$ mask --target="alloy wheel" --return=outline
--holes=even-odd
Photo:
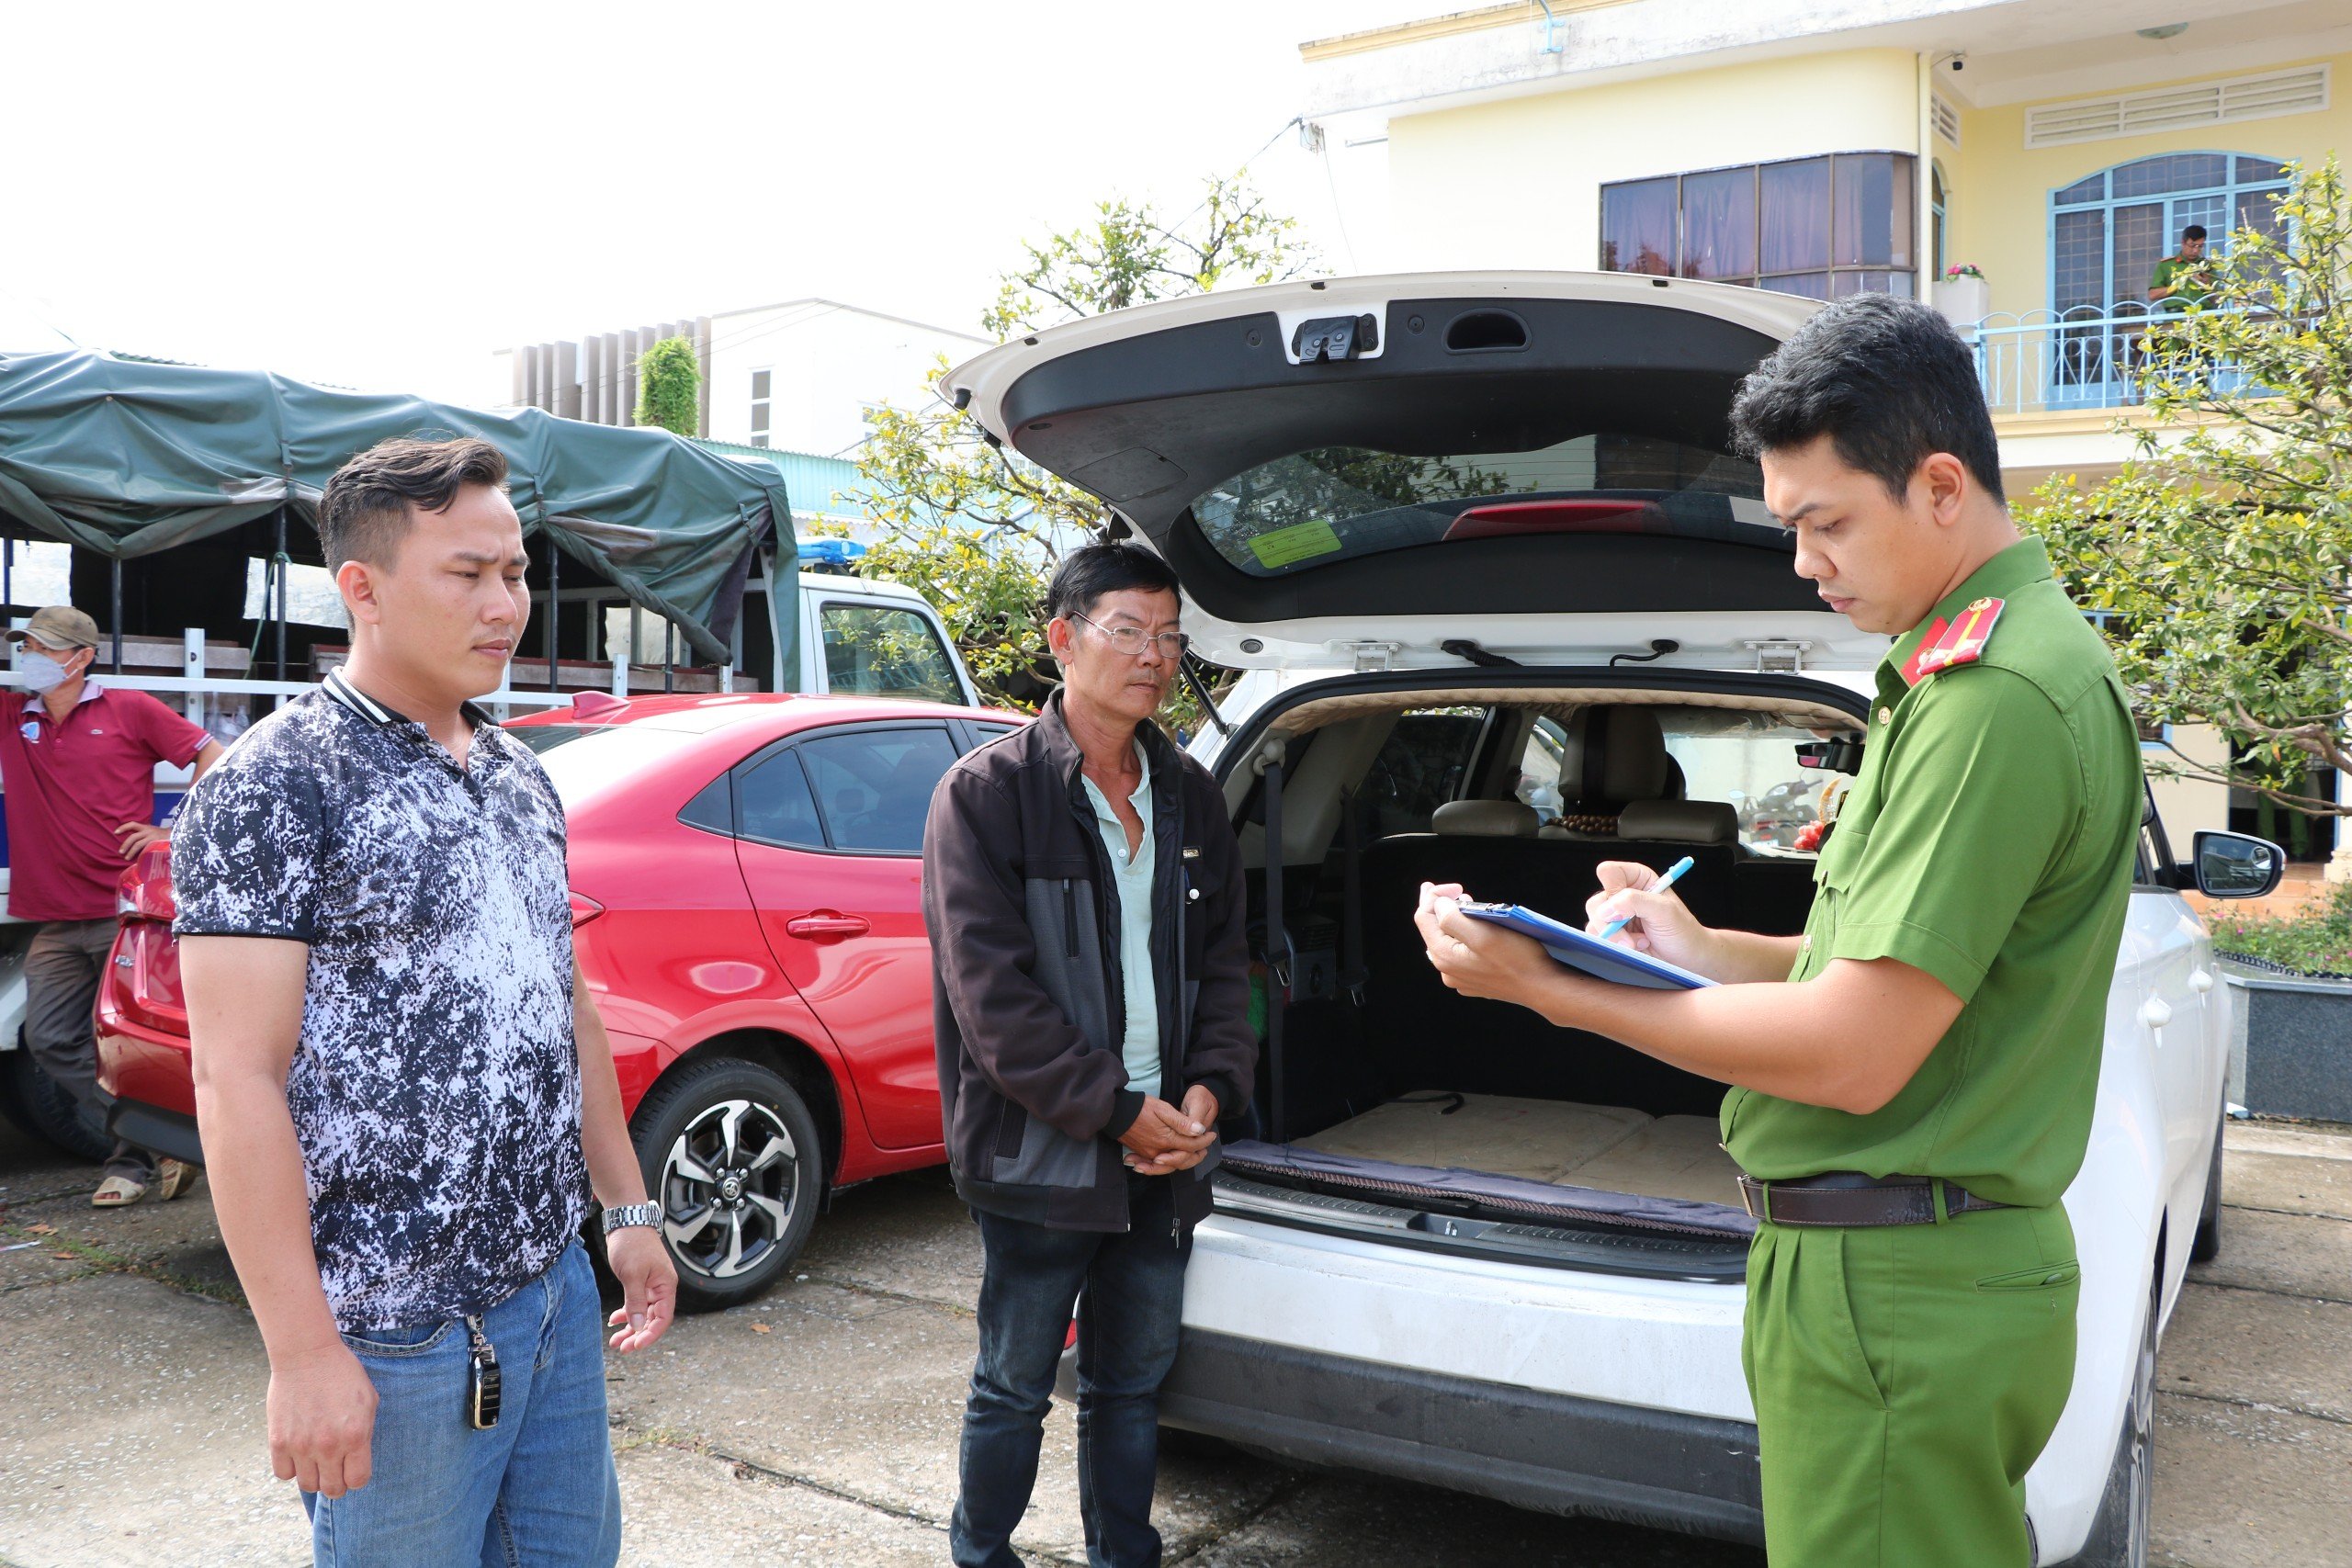
[[[774,1111],[752,1100],[720,1100],[696,1116],[673,1142],[665,1157],[661,1181],[664,1235],[679,1266],[708,1279],[730,1279],[757,1269],[786,1235],[790,1224],[797,1178],[798,1153],[789,1132]]]

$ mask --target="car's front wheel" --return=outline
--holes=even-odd
[[[2107,1483],[2088,1540],[2081,1552],[2069,1561],[2078,1568],[2146,1568],[2150,1554],[2156,1351],[2162,1275],[2160,1269],[2153,1284],[2135,1364],[2131,1396]]]
[[[815,1120],[796,1088],[763,1064],[716,1057],[691,1065],[655,1087],[632,1118],[633,1135],[648,1190],[662,1210],[662,1232],[679,1277],[680,1306],[689,1312],[734,1305],[758,1295],[786,1271],[807,1241],[818,1208],[823,1178],[822,1152]]]

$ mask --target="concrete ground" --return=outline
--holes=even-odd
[[[797,1277],[749,1308],[684,1321],[650,1354],[613,1359],[608,1376],[628,1526],[624,1563],[894,1565],[943,1562],[978,1260],[976,1232],[936,1171],[854,1190],[820,1225]],[[13,1324],[0,1355],[0,1566],[202,1568],[307,1563],[307,1531],[293,1491],[269,1476],[261,1419],[266,1363],[220,1244],[206,1194],[103,1214],[85,1202],[94,1174],[0,1129],[0,1300]],[[2197,1270],[2164,1345],[2155,1505],[2161,1563],[2205,1568],[2352,1565],[2352,1133],[2260,1124],[2230,1129],[2223,1258]],[[1309,1474],[1224,1452],[1165,1458],[1158,1509],[1172,1562],[1223,1568],[1381,1562],[1399,1568],[1481,1563],[1758,1568],[1760,1552],[1612,1526],[1552,1518],[1412,1485]],[[1037,1562],[1081,1563],[1069,1411],[1057,1404],[1037,1499],[1018,1544]]]

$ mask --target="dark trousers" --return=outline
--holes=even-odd
[[[116,919],[45,922],[34,935],[27,951],[24,970],[27,984],[26,1042],[35,1063],[85,1111],[92,1110],[97,1091],[94,1010],[102,973],[118,928]],[[104,1176],[124,1176],[143,1185],[155,1179],[154,1156],[119,1139],[104,1168]]]
[[[1161,1540],[1149,1520],[1157,1462],[1157,1395],[1177,1351],[1190,1233],[1178,1234],[1169,1179],[1128,1175],[1130,1230],[1116,1234],[1060,1230],[981,1213],[985,1268],[978,1311],[979,1347],[962,1431],[959,1495],[951,1524],[952,1560],[961,1568],[1019,1568],[1009,1540],[1027,1507],[1036,1476],[1045,1416],[1074,1307],[1078,1324],[1078,1462],[1080,1496],[1089,1562],[1096,1568],[1155,1568],[1161,1559]]]

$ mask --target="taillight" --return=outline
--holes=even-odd
[[[569,893],[571,926],[576,929],[605,912],[605,906],[575,890]]]
[[[153,919],[137,919],[125,921],[114,944],[99,1003],[102,1017],[111,1009],[127,1021],[164,1033],[185,1035],[187,1032],[186,1006],[178,965],[177,942],[168,925]]]
[[[175,918],[176,909],[170,879],[168,842],[158,842],[146,849],[119,880],[118,889],[118,917],[126,919],[147,919],[168,922]]]

